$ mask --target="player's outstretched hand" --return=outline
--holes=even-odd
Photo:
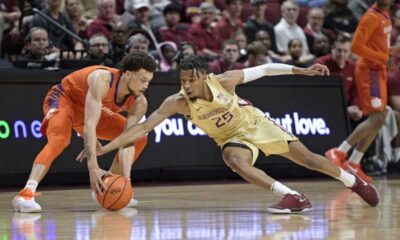
[[[87,159],[87,156],[84,148],[78,155],[76,158],[76,162],[77,161],[81,163],[86,159]],[[99,156],[103,155],[103,148],[102,144],[98,141],[96,143],[96,155]]]
[[[102,179],[102,177],[112,175],[112,173],[104,170],[98,167],[90,167],[89,170],[90,181],[90,185],[92,190],[97,192],[97,193],[102,195],[104,191],[108,190],[107,189],[107,187],[105,184]]]
[[[318,75],[322,76],[326,75],[330,75],[329,69],[324,65],[316,63],[311,66],[307,68],[305,68],[305,70],[304,74],[307,75],[311,76]]]

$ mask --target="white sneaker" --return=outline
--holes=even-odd
[[[134,206],[138,205],[138,200],[137,200],[133,198],[132,198],[126,207],[136,207]],[[97,195],[96,195],[95,191],[92,191],[91,196],[94,201],[99,205],[100,205],[97,199]]]
[[[13,199],[12,204],[16,212],[30,213],[41,212],[41,207],[35,200],[34,196],[40,195],[38,194],[33,192],[32,190],[28,189],[24,189],[19,192],[19,194]]]

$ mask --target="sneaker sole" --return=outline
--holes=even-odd
[[[306,208],[300,211],[292,211],[289,209],[279,209],[271,208],[267,208],[267,210],[269,213],[278,214],[294,214],[303,213],[311,210],[313,208]]]

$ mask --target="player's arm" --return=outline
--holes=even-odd
[[[140,95],[136,100],[134,105],[128,110],[128,114],[126,123],[125,130],[132,126],[136,125],[142,118],[146,112],[148,104],[146,99],[144,95]],[[132,164],[133,158],[135,154],[135,146],[132,144],[127,145],[127,146],[119,148],[119,157],[121,164],[121,166],[122,174],[125,178],[130,179],[130,175]]]
[[[126,130],[120,135],[111,142],[100,149],[100,152],[98,152],[98,155],[102,155],[120,147],[125,146],[139,139],[152,130],[165,119],[172,115],[176,113],[181,113],[184,107],[184,103],[180,97],[176,94],[171,96],[164,100],[160,107],[150,115],[148,119],[142,123],[130,127]]]
[[[383,40],[385,36],[373,36],[375,31],[378,26],[380,20],[374,16],[370,14],[365,14],[362,18],[360,22],[357,27],[356,31],[353,38],[351,50],[353,53],[358,55],[373,62],[378,62],[385,63],[389,60],[387,55],[381,52],[375,50],[367,46],[366,44],[371,37],[382,37]]]
[[[109,85],[111,80],[111,76],[109,72],[105,70],[96,70],[88,76],[87,82],[89,86],[85,101],[84,128],[84,132],[83,136],[84,140],[84,149],[87,159],[88,168],[90,177],[91,188],[101,194],[102,189],[106,189],[106,185],[102,182],[101,178],[106,172],[99,168],[97,160],[96,151],[96,143],[97,139],[96,132],[96,128],[101,115],[102,107],[102,99],[107,96]]]
[[[218,75],[217,74],[217,78],[225,89],[230,90],[234,89],[236,85],[246,83],[260,78],[266,76],[270,76],[292,74],[307,75],[311,76],[316,75],[329,75],[329,69],[325,66],[321,64],[315,64],[307,68],[301,68],[286,64],[274,63],[268,63],[259,66],[248,68],[241,70],[236,70],[228,71],[222,74]]]

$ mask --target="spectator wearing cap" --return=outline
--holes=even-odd
[[[135,0],[133,1],[134,13],[134,20],[129,21],[128,24],[128,34],[131,35],[136,32],[140,31],[145,31],[151,41],[150,44],[150,49],[152,50],[156,50],[156,47],[160,41],[161,40],[157,27],[151,23],[150,18],[150,8],[151,8],[150,4],[148,0]]]
[[[199,54],[212,59],[218,57],[220,49],[222,42],[222,38],[218,30],[212,27],[212,23],[215,21],[215,17],[216,9],[214,5],[208,2],[204,2],[200,5],[201,15],[201,21],[198,23],[192,24],[188,32],[189,41],[196,45],[198,48]]]
[[[115,14],[115,0],[99,0],[98,10],[98,14],[96,18],[86,29],[86,34],[89,38],[93,35],[99,33],[103,34],[104,35],[109,39],[111,39],[113,26],[116,25],[117,21],[119,20],[119,16]]]
[[[167,26],[163,27],[159,30],[162,41],[172,41],[178,46],[184,41],[188,41],[188,37],[187,33],[190,26],[188,24],[182,23],[181,22],[181,5],[180,5],[176,3],[171,3],[164,8],[163,12],[166,23]]]
[[[216,74],[220,74],[225,72],[229,70],[241,70],[243,67],[243,65],[237,62],[237,61],[239,57],[239,46],[237,42],[233,39],[229,39],[225,41],[224,42],[222,46],[221,54],[220,58],[215,60],[209,64],[210,71]]]
[[[280,21],[274,28],[276,39],[276,43],[278,51],[282,53],[288,53],[288,42],[292,39],[297,38],[302,42],[303,48],[303,53],[308,53],[309,49],[307,43],[306,37],[302,28],[299,27],[296,22],[298,18],[299,14],[299,7],[297,3],[291,0],[288,0],[283,3],[281,7],[281,11],[282,17]]]
[[[249,42],[251,42],[255,40],[255,34],[261,30],[267,31],[271,39],[271,45],[270,49],[276,53],[277,49],[275,41],[275,34],[274,30],[273,25],[265,20],[265,11],[267,6],[266,4],[267,0],[251,0],[252,7],[253,11],[253,15],[248,19],[244,27],[244,31],[246,35]]]
[[[226,11],[223,12],[222,16],[217,23],[216,28],[219,31],[222,38],[224,40],[231,38],[233,33],[239,30],[243,27],[243,23],[240,19],[240,15],[242,10],[242,0],[225,0],[226,6]]]

